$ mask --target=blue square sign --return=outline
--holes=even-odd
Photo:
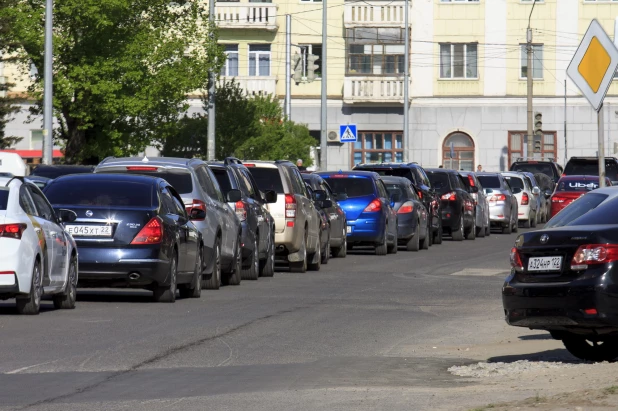
[[[357,140],[357,125],[348,124],[346,125],[340,125],[340,134],[339,132],[341,142],[356,142]]]

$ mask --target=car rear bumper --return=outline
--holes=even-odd
[[[454,228],[459,229],[460,225],[460,220],[462,217],[462,211],[456,208],[449,205],[445,205],[445,203],[443,203],[441,211],[442,217],[442,227],[446,229],[450,230]]]
[[[531,214],[533,210],[531,206],[529,205],[521,205],[521,203],[518,207],[518,220],[523,221],[528,220],[531,218]]]
[[[503,205],[490,205],[490,222],[495,223],[505,223],[510,220],[510,216],[507,212],[507,205],[505,204]]]
[[[417,221],[415,213],[408,213],[404,214],[398,214],[398,239],[403,240],[407,240],[413,237],[416,231]]]
[[[350,226],[352,231],[347,233],[347,239],[348,243],[377,243],[383,241],[385,230],[385,226],[382,218],[360,218],[355,220],[348,220],[347,224],[349,228]]]
[[[30,292],[34,264],[34,260],[36,253],[31,244],[23,240],[17,240],[9,238],[0,238],[0,272],[5,274],[0,274],[0,297],[17,294],[26,294]]]

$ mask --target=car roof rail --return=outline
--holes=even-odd
[[[243,164],[241,160],[237,158],[233,157],[229,156],[231,157],[226,157],[223,162],[224,165],[237,164]]]

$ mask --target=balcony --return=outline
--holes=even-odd
[[[403,104],[404,100],[404,81],[403,77],[372,77],[344,77],[343,101],[347,104],[360,103],[398,103]]]
[[[244,3],[222,2],[216,4],[215,17],[217,24],[220,29],[260,29],[270,31],[275,31],[278,29],[277,16],[277,4],[267,3]]]
[[[247,76],[225,77],[221,76],[221,81],[231,81],[232,79],[245,91],[248,96],[274,94],[276,93],[276,89],[277,77],[267,77]]]
[[[345,4],[344,15],[344,25],[346,28],[367,26],[378,27],[397,27],[404,28],[404,21],[405,1],[364,1],[362,2],[351,2],[351,4]],[[410,11],[412,10],[412,1],[409,2]],[[410,20],[412,16],[410,12]]]

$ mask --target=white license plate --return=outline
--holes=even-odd
[[[112,226],[108,225],[100,226],[76,225],[70,225],[65,227],[69,233],[74,236],[81,236],[104,237],[111,237],[112,233]]]
[[[347,234],[353,233],[352,232],[352,226],[347,226],[346,229]]]
[[[554,257],[531,257],[528,262],[528,271],[558,271],[561,269],[562,261],[562,256],[556,256]]]

